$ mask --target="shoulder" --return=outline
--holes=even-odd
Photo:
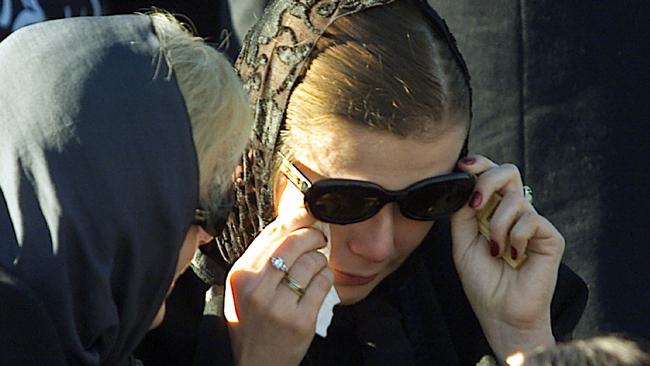
[[[551,316],[554,335],[558,341],[566,341],[572,337],[572,333],[583,313],[585,309],[588,298],[588,287],[582,278],[566,265],[562,263],[559,269],[558,278],[551,306]]]

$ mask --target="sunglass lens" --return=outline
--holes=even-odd
[[[372,189],[361,187],[330,187],[325,190],[320,190],[307,197],[308,207],[313,216],[322,221],[330,223],[341,224],[348,224],[358,222],[364,220],[373,215],[380,209],[383,204],[376,191]]]
[[[472,192],[475,182],[471,179],[458,179],[442,182],[437,182],[424,185],[411,191],[403,201],[401,206],[403,214],[408,217],[421,220],[428,220],[435,219],[450,215],[462,207],[468,200]]]

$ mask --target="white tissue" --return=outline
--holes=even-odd
[[[327,330],[333,318],[333,310],[334,306],[340,303],[340,299],[336,291],[334,286],[332,286],[329,291],[320,307],[317,318],[316,327],[316,334],[322,337],[327,337]],[[327,238],[327,244],[325,248],[318,250],[322,253],[329,259],[330,255],[331,241],[330,242],[331,234],[329,224],[318,221],[313,225],[313,227],[322,231]]]

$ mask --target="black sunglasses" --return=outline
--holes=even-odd
[[[223,195],[220,200],[220,203],[212,210],[208,210],[200,208],[195,209],[195,214],[193,224],[201,226],[207,233],[214,237],[216,237],[221,234],[227,223],[227,221],[233,206],[233,193],[231,189],[228,189]]]
[[[343,225],[364,221],[375,215],[386,204],[390,202],[398,202],[401,214],[408,218],[421,221],[428,221],[447,217],[461,208],[468,202],[475,185],[475,176],[469,173],[457,172],[428,178],[414,183],[402,190],[390,191],[372,182],[346,179],[325,179],[313,183],[292,163],[284,155],[279,154],[281,159],[280,170],[304,195],[305,206],[311,215],[317,219],[324,222]]]

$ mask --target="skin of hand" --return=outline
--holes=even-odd
[[[298,201],[292,213],[278,216],[253,242],[244,254],[234,265],[227,278],[224,304],[235,360],[238,365],[298,365],[303,358],[314,336],[318,311],[333,283],[333,275],[327,267],[327,258],[316,250],[327,245],[323,232],[310,227],[316,221],[308,213],[301,201]],[[305,294],[301,297],[290,290],[284,280],[284,273],[272,266],[268,260],[272,255],[282,258],[289,269],[289,275],[297,280],[305,289]],[[236,315],[228,315],[229,309],[234,309]]]
[[[481,155],[473,155],[461,160],[458,164],[459,170],[478,175],[475,191],[469,203],[451,217],[454,262],[469,301],[496,356],[502,360],[515,351],[525,351],[540,346],[552,345],[556,342],[551,332],[550,305],[565,244],[564,239],[557,229],[545,218],[538,214],[530,203],[523,196],[523,187],[520,173],[516,166],[509,164],[498,165]],[[479,232],[476,210],[482,208],[494,191],[504,195],[490,222],[490,240],[485,239]],[[510,267],[499,255],[509,255],[514,258],[525,252],[530,256],[518,271]],[[505,254],[506,243],[510,243],[514,249]]]

